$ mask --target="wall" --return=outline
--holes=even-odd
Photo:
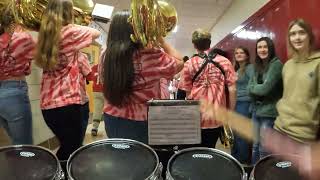
[[[273,39],[276,49],[277,54],[284,63],[287,59],[286,40],[287,30],[289,23],[294,19],[298,18],[302,18],[309,22],[313,28],[314,32],[316,36],[316,42],[320,38],[320,23],[319,19],[314,15],[318,13],[320,6],[320,0],[310,0],[306,1],[294,0],[272,0],[257,12],[244,22],[240,26],[238,30],[233,32],[226,36],[223,40],[216,44],[216,47],[223,49],[231,53],[235,47],[241,45],[249,48],[251,55],[251,57],[255,56],[255,44],[257,39],[263,36],[269,37]],[[319,47],[319,41],[318,42],[317,47]]]
[[[220,41],[231,32],[239,25],[252,15],[267,3],[270,0],[233,0],[232,4],[228,10],[226,12],[221,18],[216,25],[212,28],[211,32],[212,36],[212,43],[213,45],[219,42]]]

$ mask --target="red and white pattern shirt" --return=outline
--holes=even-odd
[[[28,75],[31,73],[31,61],[34,57],[34,51],[36,44],[32,37],[29,33],[17,30],[11,36],[7,33],[3,33],[0,37],[0,80],[6,79],[12,77],[16,77]]]
[[[233,67],[230,61],[224,57],[217,55],[214,60],[216,62],[221,66],[225,73],[225,78],[220,69],[213,64],[209,62],[207,65],[192,84],[192,80],[194,76],[200,68],[203,63],[204,63],[204,59],[196,56],[187,61],[184,66],[179,84],[179,88],[188,92],[191,94],[186,98],[196,100],[205,99],[212,102],[215,106],[226,106],[225,84],[228,86],[234,85],[236,83],[237,77]],[[206,128],[216,128],[222,125],[215,120],[202,118],[201,121],[201,127],[205,129]]]
[[[79,62],[80,76],[80,80],[81,94],[81,103],[82,105],[90,101],[89,100],[86,90],[86,79],[89,74],[91,74],[91,68],[87,55],[81,52],[80,52],[77,57]]]
[[[170,99],[169,84],[170,81],[164,78],[161,78],[160,81],[160,98],[163,99]]]
[[[99,68],[100,66],[101,65],[97,64],[93,66],[92,67],[92,72],[88,75],[87,79],[90,81],[93,81],[93,92],[102,92],[103,90],[103,84],[102,84],[100,76],[98,70],[99,72]]]
[[[45,70],[42,77],[40,98],[41,100],[41,109],[51,109],[65,106],[73,104],[83,104],[82,100],[81,79],[81,72],[85,70],[80,68],[81,55],[79,50],[90,45],[92,42],[92,36],[93,34],[91,28],[70,24],[63,27],[61,31],[61,38],[58,61],[56,68],[53,70]]]
[[[133,93],[127,105],[123,107],[116,107],[110,104],[109,104],[107,100],[105,102],[104,109],[104,113],[117,117],[139,121],[147,121],[147,101],[153,99],[151,98],[159,99],[160,97],[159,83],[161,78],[172,79],[176,71],[177,66],[176,59],[159,49],[144,49],[146,50],[141,50],[135,53],[133,57],[135,72],[135,77],[133,85]]]

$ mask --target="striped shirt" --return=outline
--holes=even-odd
[[[61,39],[59,53],[58,62],[54,70],[44,70],[43,73],[41,85],[41,91],[40,95],[41,101],[41,109],[49,109],[61,107],[73,104],[83,104],[82,87],[80,82],[85,82],[81,78],[81,73],[85,72],[85,68],[79,68],[82,67],[80,62],[83,57],[80,53],[79,50],[90,45],[92,42],[92,33],[91,28],[70,24],[63,27],[61,31]]]
[[[185,63],[182,74],[179,84],[179,88],[188,92],[191,94],[186,98],[196,100],[205,99],[210,101],[217,106],[226,106],[225,84],[228,86],[234,85],[236,83],[237,77],[233,67],[230,61],[224,57],[217,55],[214,61],[218,63],[221,66],[225,73],[225,78],[221,71],[214,64],[208,63],[207,65],[195,80],[192,84],[192,80],[194,76],[200,68],[204,61],[201,57],[195,56]],[[216,128],[222,125],[215,120],[202,118],[201,123],[201,128]]]
[[[147,121],[147,101],[153,98],[160,99],[160,94],[159,83],[161,78],[172,79],[176,71],[177,66],[176,59],[159,49],[144,49],[146,50],[141,50],[135,53],[133,57],[135,73],[135,77],[133,85],[133,93],[131,96],[127,105],[123,107],[116,107],[108,103],[107,99],[104,106],[104,113],[114,116],[138,121]]]
[[[89,74],[91,74],[91,68],[87,55],[81,52],[80,52],[77,57],[79,62],[80,76],[80,80],[81,94],[81,104],[84,104],[90,101],[89,100],[86,90],[86,79]]]
[[[169,88],[170,81],[164,78],[160,79],[160,84],[159,82],[160,86],[160,94],[161,92],[160,97],[162,99],[170,99],[170,95]]]
[[[92,71],[88,76],[87,78],[89,81],[93,81],[93,92],[102,92],[103,90],[103,85],[100,78],[98,70],[100,66],[101,65],[97,64],[93,66],[92,67]]]
[[[11,36],[7,33],[3,33],[0,37],[0,79],[6,79],[12,77],[16,77],[28,75],[31,73],[31,60],[33,59],[34,51],[36,44],[32,37],[29,33],[20,31],[15,31]]]

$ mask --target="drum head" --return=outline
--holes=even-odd
[[[68,164],[69,175],[76,180],[143,180],[147,178],[152,175],[158,164],[158,160],[156,155],[154,151],[146,146],[134,141],[126,141],[122,140],[114,141],[110,141],[106,141],[98,142],[86,146],[76,151],[70,158]]]
[[[0,179],[3,180],[52,180],[57,174],[59,168],[58,162],[55,156],[49,152],[43,149],[38,147],[24,146],[19,147],[18,145],[14,147],[8,147],[0,149]]]
[[[299,175],[299,173],[292,162],[281,159],[278,155],[273,155],[265,158],[259,161],[256,165],[254,169],[254,176],[255,180],[300,180],[304,179]]]
[[[229,156],[217,150],[212,149],[200,148],[202,149],[191,150],[187,149],[182,151],[171,158],[169,162],[168,169],[171,175],[174,180],[209,180],[241,180],[243,176],[243,170],[240,165],[236,161],[236,160]]]

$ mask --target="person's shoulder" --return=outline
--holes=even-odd
[[[255,68],[253,64],[251,64],[251,63],[246,66],[246,71],[254,71],[254,67]]]
[[[165,52],[161,49],[159,48],[155,48],[156,47],[152,48],[147,48],[139,49],[135,52],[138,54],[143,55],[152,55],[159,54],[159,55],[164,53]]]
[[[273,58],[270,62],[270,66],[277,67],[282,67],[283,65],[282,61],[277,57]]]
[[[232,66],[233,68],[231,61],[225,57],[220,55],[216,55],[216,58],[215,56],[214,61],[224,66],[230,66],[231,67]]]
[[[32,33],[30,33],[26,31],[18,31],[20,32],[16,32],[14,33],[12,38],[14,39],[25,40],[34,40],[31,34]]]

